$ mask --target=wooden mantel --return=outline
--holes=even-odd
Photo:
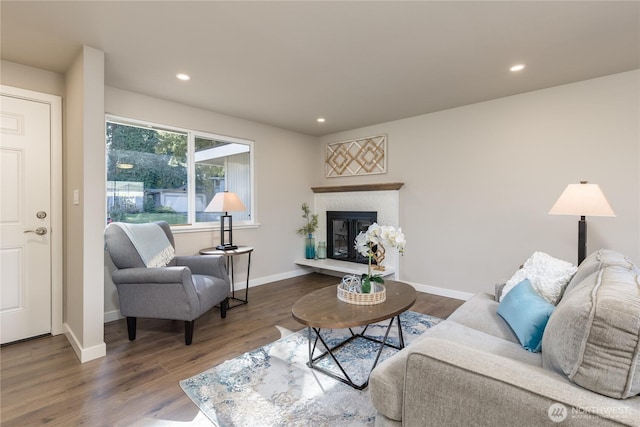
[[[398,190],[405,184],[403,183],[396,182],[394,183],[362,184],[358,185],[325,186],[319,187],[311,187],[312,191],[316,193],[349,192],[368,191],[377,191]]]

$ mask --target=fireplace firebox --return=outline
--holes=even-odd
[[[327,257],[333,259],[367,264],[369,259],[356,252],[358,251],[354,248],[356,236],[361,232],[367,230],[370,225],[377,221],[377,212],[373,211],[327,211]]]

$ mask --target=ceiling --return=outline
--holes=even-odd
[[[507,1],[319,2],[119,1],[1,1],[1,59],[64,74],[83,44],[105,51],[105,85],[115,87],[316,136],[328,134],[544,88],[640,68],[640,2],[603,1]],[[527,68],[517,73],[509,72],[510,65],[524,63]],[[174,77],[179,71],[191,75],[191,81],[183,82]],[[326,117],[326,123],[316,123],[317,117]]]

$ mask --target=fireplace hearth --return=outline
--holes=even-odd
[[[327,257],[338,260],[354,262],[366,264],[368,259],[357,252],[354,246],[356,236],[361,232],[367,230],[370,225],[377,221],[377,212],[373,211],[327,211]]]

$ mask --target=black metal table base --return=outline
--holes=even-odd
[[[358,390],[362,390],[368,386],[369,378],[370,374],[377,365],[379,361],[381,354],[385,346],[401,350],[404,346],[404,340],[399,315],[391,318],[382,341],[375,338],[364,335],[368,327],[368,324],[360,334],[355,334],[351,328],[349,328],[351,336],[334,346],[330,348],[320,334],[321,328],[308,327],[309,331],[309,359],[307,366],[333,378]],[[342,365],[335,356],[334,351],[342,347],[353,340],[358,338],[363,338],[380,344],[375,360],[365,382],[361,384],[355,384]],[[342,374],[342,376],[337,374],[318,365],[317,362],[328,356],[331,358]],[[397,320],[399,342],[398,346],[388,343],[387,341],[389,333],[393,325],[394,320]],[[312,357],[319,340],[326,350],[318,356]],[[312,344],[312,338],[311,329],[315,334],[315,339]]]
[[[229,305],[228,309],[229,309],[244,305],[248,303],[248,300],[239,298],[230,295],[229,300]]]
[[[229,305],[228,309],[230,309],[244,305],[248,303],[249,276],[250,269],[251,263],[251,252],[248,252],[247,278],[246,276],[245,292],[244,299],[236,297],[235,283],[234,272],[234,264],[233,257],[227,257],[227,271],[230,275],[230,278],[232,290],[232,294],[229,298]]]

